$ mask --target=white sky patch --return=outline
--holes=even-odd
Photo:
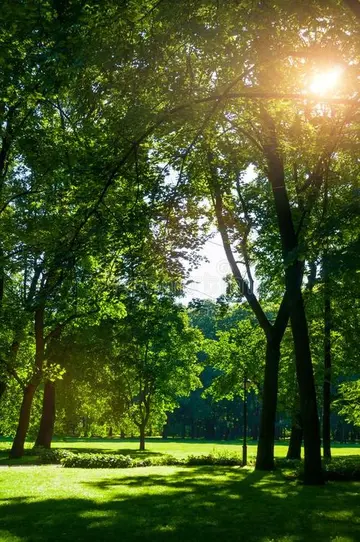
[[[186,296],[181,300],[185,303],[187,303],[195,298],[206,299],[211,299],[215,300],[226,291],[226,285],[223,278],[231,272],[230,267],[227,261],[220,234],[216,233],[214,237],[206,242],[201,252],[201,256],[207,258],[208,262],[204,261],[198,269],[193,270],[190,276],[191,283],[185,287]]]
[[[199,267],[191,272],[189,280],[193,281],[185,287],[186,296],[182,299],[182,303],[187,303],[195,298],[204,299],[212,299],[215,301],[218,297],[226,292],[226,284],[223,279],[232,272],[231,271],[223,246],[220,234],[216,233],[213,238],[207,241],[199,254],[204,257],[209,261],[204,261]],[[246,173],[242,179],[242,183],[248,183],[252,181],[256,175],[256,166],[250,165],[247,169]],[[248,280],[242,265],[239,266],[245,280]],[[258,288],[255,276],[255,291]]]

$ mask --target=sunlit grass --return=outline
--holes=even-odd
[[[244,469],[224,467],[157,467],[137,469],[103,470],[63,469],[53,466],[0,468],[0,542],[43,542],[52,540],[60,542],[74,540],[78,542],[114,540],[152,542],[214,542],[220,539],[269,542],[331,541],[352,542],[360,541],[360,519],[357,513],[360,495],[360,483],[330,483],[323,487],[305,487],[299,483],[286,481],[280,473],[266,474]]]
[[[205,455],[216,452],[236,452],[241,454],[242,450],[242,441],[219,441],[213,442],[203,441],[163,439],[159,438],[148,438],[146,444],[146,449],[145,454],[169,454],[177,458],[181,458],[190,455]],[[129,454],[133,456],[140,455],[144,455],[144,452],[138,452],[139,445],[137,439],[128,439],[124,440],[116,439],[67,439],[64,441],[55,441],[52,446],[55,448],[63,448],[81,451],[89,451],[109,453],[118,453]],[[338,456],[355,455],[360,454],[360,445],[352,444],[332,444],[332,456]],[[0,464],[7,461],[7,452],[10,448],[12,442],[6,441],[0,441]],[[277,443],[275,447],[275,457],[286,457],[288,443],[285,441]],[[249,442],[248,449],[248,456],[250,460],[256,457],[257,444]],[[25,463],[30,463],[34,461],[31,457],[27,456],[20,460]],[[33,443],[28,441],[26,448],[31,450]],[[11,462],[17,464],[17,460]]]

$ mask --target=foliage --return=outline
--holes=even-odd
[[[129,416],[140,431],[144,431],[149,423],[155,423],[157,418],[165,422],[164,414],[176,408],[179,397],[188,395],[192,390],[200,385],[198,377],[202,369],[196,357],[202,346],[201,333],[189,325],[187,314],[169,296],[156,294],[139,300],[128,307],[128,315],[118,336],[118,344],[116,348],[116,356],[113,361]]]
[[[220,375],[216,377],[206,392],[210,394],[217,400],[225,398],[233,399],[235,395],[243,397],[244,378],[246,381],[246,388],[252,388],[257,391],[260,385],[259,378],[261,374],[259,370],[263,363],[264,357],[264,339],[260,328],[253,319],[248,318],[242,320],[227,331],[218,331],[216,341],[208,340],[205,349],[208,355],[208,363],[220,371]]]
[[[169,466],[186,465],[190,466],[199,465],[206,465],[241,466],[241,455],[234,452],[228,451],[219,451],[204,455],[193,455],[191,454],[184,458],[179,458],[166,454],[160,456],[132,457],[130,455],[103,453],[92,453],[72,452],[68,450],[57,449],[49,450],[33,449],[28,454],[37,455],[40,464],[60,464],[66,468],[129,468],[155,466]]]
[[[360,379],[354,381],[341,383],[339,387],[339,398],[335,402],[335,406],[339,409],[339,413],[344,416],[348,422],[352,423],[357,426],[360,426]]]
[[[345,457],[337,457],[333,458],[329,461],[324,461],[324,470],[325,476],[327,480],[340,481],[360,481],[360,461],[358,456],[352,456],[350,455]]]
[[[65,467],[88,468],[127,468],[132,466],[132,460],[130,456],[103,454],[85,454],[87,453],[73,454],[70,453],[60,459],[60,463]]]

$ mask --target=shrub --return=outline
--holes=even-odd
[[[199,465],[208,465],[241,466],[241,459],[239,455],[230,453],[213,453],[208,455],[190,456],[186,458],[177,458],[169,455],[140,458],[131,458],[130,456],[118,455],[113,455],[102,453],[75,453],[65,450],[54,450],[47,453],[47,462],[60,462],[63,467],[70,468],[127,468],[157,466],[173,466],[186,465],[190,466]]]
[[[57,449],[50,449],[39,447],[33,448],[25,451],[25,455],[37,456],[40,463],[43,464],[60,464],[62,459],[75,454],[67,450]]]
[[[66,457],[62,457],[61,464],[63,467],[82,468],[128,468],[133,466],[133,461],[131,457],[119,454],[120,455],[113,455],[101,453],[69,453]]]
[[[354,456],[336,457],[329,460],[324,459],[323,464],[324,478],[328,481],[360,481],[360,455]],[[303,479],[304,467],[303,461],[283,459],[276,459],[276,467],[282,469],[287,477],[298,478]]]
[[[193,455],[188,456],[184,462],[188,465],[212,465],[235,466],[242,466],[242,460],[239,454],[226,451],[221,452],[214,452],[210,454],[197,456]]]
[[[170,466],[183,465],[185,460],[177,458],[170,455],[165,455],[162,456],[147,457],[143,459],[138,459],[134,460],[134,467],[160,466]]]
[[[324,460],[323,464],[325,479],[335,481],[360,481],[360,456],[346,456],[344,457],[336,457],[330,460]]]

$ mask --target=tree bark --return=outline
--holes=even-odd
[[[42,304],[35,312],[35,338],[36,348],[34,373],[29,383],[25,386],[22,404],[20,410],[18,426],[11,450],[9,454],[11,458],[19,458],[23,456],[24,450],[24,444],[29,426],[31,409],[34,396],[41,379],[44,356],[44,347],[45,343],[44,338],[44,307]]]
[[[55,417],[55,383],[48,380],[45,382],[44,391],[42,413],[39,430],[35,444],[35,447],[42,447],[50,449],[53,435],[54,431]]]
[[[331,458],[331,433],[330,418],[331,396],[331,369],[332,365],[331,352],[331,328],[332,324],[331,311],[331,294],[327,267],[327,263],[324,258],[324,370],[323,393],[323,453],[325,458]]]
[[[10,458],[21,458],[24,453],[24,445],[29,425],[32,402],[38,385],[37,383],[32,383],[30,382],[25,388],[22,402],[20,410],[19,420],[15,437],[10,452]]]
[[[274,447],[275,425],[278,385],[278,372],[280,352],[280,344],[289,319],[289,310],[287,294],[285,292],[274,326],[270,323],[254,293],[243,278],[232,251],[229,237],[223,215],[223,202],[220,188],[216,178],[216,172],[211,163],[211,154],[209,154],[209,161],[212,178],[211,188],[214,193],[214,203],[218,226],[222,239],[223,245],[231,270],[240,290],[245,297],[256,317],[260,326],[264,332],[267,343],[267,351],[265,365],[265,376],[263,394],[263,404],[261,412],[260,431],[260,436],[257,454],[256,469],[263,470],[272,470],[274,466]]]
[[[274,452],[275,426],[278,386],[278,374],[280,355],[280,342],[276,341],[267,341],[266,350],[265,375],[263,393],[263,402],[261,412],[259,439],[257,451],[256,466],[256,470],[274,470]]]
[[[303,263],[299,259],[299,253],[298,234],[295,230],[291,209],[285,182],[285,174],[283,162],[277,139],[276,130],[273,120],[262,106],[261,115],[264,129],[265,143],[263,147],[268,169],[268,178],[272,189],[281,241],[285,273],[285,282],[289,305],[291,326],[294,343],[296,369],[299,388],[301,411],[303,426],[305,455],[304,470],[304,482],[310,485],[323,484],[323,478],[321,460],[321,451],[320,428],[317,409],[316,395],[307,322],[302,292]]]
[[[302,266],[301,262],[296,262],[287,268],[286,275],[287,291],[289,292],[291,325],[294,344],[296,368],[300,396],[301,414],[303,423],[304,445],[305,458],[304,463],[304,482],[309,485],[318,485],[324,482],[323,478],[321,460],[321,451],[320,428],[317,407],[316,395],[310,348],[307,322],[301,288]]]
[[[144,451],[145,449],[145,425],[140,425],[139,429],[140,431],[140,445],[139,447],[140,451]]]
[[[287,454],[287,459],[294,459],[301,460],[301,449],[303,434],[302,423],[300,409],[299,409],[294,410],[292,418],[292,423],[290,439],[289,446]]]

